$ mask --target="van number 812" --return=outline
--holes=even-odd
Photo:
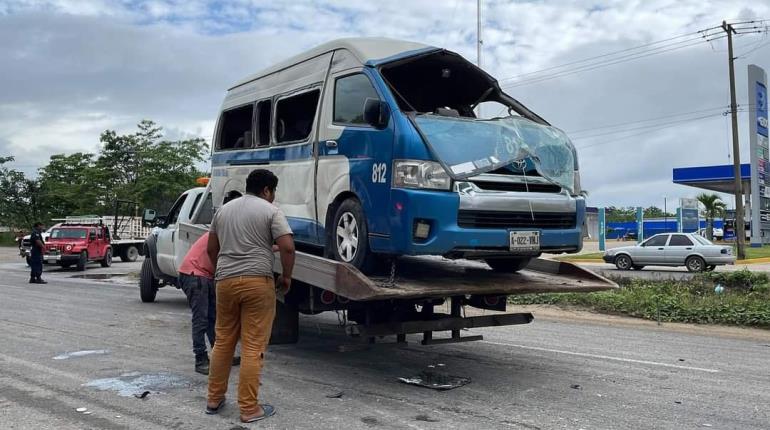
[[[386,163],[374,163],[372,170],[372,183],[386,183],[386,175],[387,167]]]

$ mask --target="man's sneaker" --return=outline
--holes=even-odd
[[[46,281],[42,279],[38,279],[36,282],[36,283],[41,284],[47,284],[47,281]]]
[[[239,356],[235,356],[232,361],[232,366],[239,366],[241,362],[241,357]]]
[[[29,281],[30,285],[31,284],[37,283],[37,280],[33,278],[32,277]]]
[[[209,374],[209,359],[207,355],[197,356],[195,362],[195,371],[200,374],[207,375]]]

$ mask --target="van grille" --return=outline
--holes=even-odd
[[[458,214],[458,226],[466,228],[526,228],[549,229],[558,229],[573,228],[576,224],[576,213],[524,212],[481,211],[475,210],[460,210]]]
[[[561,192],[561,187],[555,184],[533,183],[502,182],[474,181],[473,183],[478,187],[484,190],[497,191],[526,192],[553,193],[557,193]]]

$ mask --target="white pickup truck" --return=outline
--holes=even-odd
[[[211,196],[206,187],[196,187],[188,190],[181,194],[167,214],[163,216],[156,216],[153,210],[145,210],[143,221],[155,226],[144,242],[143,249],[145,257],[140,274],[140,294],[142,302],[154,302],[159,287],[170,285],[179,288],[176,281],[178,276],[178,269],[184,257],[192,244],[190,240],[179,240],[179,227],[181,223],[191,223],[193,216],[198,213],[197,223],[208,225],[213,215],[213,209],[211,203]],[[205,205],[197,211],[200,204]]]
[[[539,292],[587,292],[617,288],[613,282],[570,263],[534,258],[525,269],[518,273],[499,273],[492,270],[484,263],[464,260],[449,260],[439,257],[402,257],[393,261],[390,272],[367,277],[350,264],[333,260],[311,253],[297,251],[291,291],[287,295],[278,297],[271,343],[293,343],[298,341],[298,313],[312,315],[327,311],[342,312],[344,320],[357,323],[346,326],[347,334],[366,338],[372,343],[377,336],[397,335],[397,342],[405,342],[407,333],[419,333],[423,335],[422,345],[480,340],[482,336],[461,336],[461,330],[474,327],[526,324],[532,321],[531,313],[494,314],[464,317],[460,309],[465,306],[501,311],[506,310],[506,295]],[[141,299],[145,302],[154,302],[159,286],[176,285],[179,265],[193,243],[207,231],[213,215],[211,194],[206,187],[189,189],[179,197],[166,216],[156,217],[153,210],[145,210],[144,221],[156,225],[144,244],[145,258],[139,282]],[[450,331],[451,338],[433,339],[433,331]],[[436,313],[444,303],[450,304],[450,313]],[[280,258],[275,258],[274,273],[281,273]]]

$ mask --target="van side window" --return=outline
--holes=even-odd
[[[367,99],[379,99],[378,94],[367,77],[361,73],[337,79],[335,86],[333,122],[345,124],[361,124],[366,125],[364,118],[364,107]]]
[[[272,107],[271,100],[264,100],[257,103],[257,120],[256,124],[257,136],[256,134],[257,140],[256,146],[261,147],[270,145],[270,124]]]
[[[221,121],[222,123],[217,144],[217,149],[222,150],[229,150],[249,148],[253,147],[252,134],[252,121],[254,108],[253,103],[249,105],[240,107],[223,112]]]
[[[320,94],[320,90],[317,89],[300,94],[281,99],[276,103],[275,114],[276,119],[275,124],[275,134],[277,143],[281,143],[304,140],[308,138],[311,133]]]

